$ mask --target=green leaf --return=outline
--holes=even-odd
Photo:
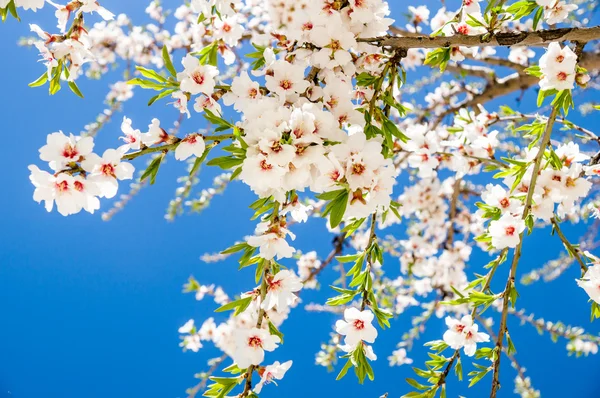
[[[148,105],[149,106],[150,106],[155,102],[158,100],[163,98],[171,94],[176,91],[178,90],[176,89],[167,89],[154,96],[149,100]]]
[[[145,89],[150,89],[154,90],[159,91],[163,90],[166,87],[165,84],[155,82],[151,80],[139,78],[135,78],[128,81],[127,84],[140,86],[141,87]]]
[[[348,199],[349,195],[347,191],[344,192],[331,202],[330,201],[331,206],[330,217],[330,224],[331,228],[337,227],[341,222],[343,218],[348,203]]]
[[[155,183],[156,177],[162,161],[164,158],[166,154],[162,152],[162,154],[154,158],[148,167],[141,176],[140,181],[144,181],[146,178],[150,177],[150,184],[152,185]]]
[[[330,191],[326,192],[316,195],[317,198],[323,200],[329,201],[335,199],[347,191],[344,189],[339,189],[341,190]]]
[[[243,243],[238,243],[220,252],[220,254],[232,254],[246,249],[251,246],[249,246],[247,242],[241,242]]]
[[[135,69],[143,76],[149,79],[154,80],[158,82],[163,83],[167,82],[167,79],[166,79],[157,72],[151,69],[148,69],[141,66],[136,66]]]
[[[20,22],[21,21],[16,9],[16,6],[14,0],[12,0],[8,3],[7,8],[8,10],[12,16]],[[3,20],[4,22],[4,17]]]
[[[177,73],[172,62],[168,49],[166,45],[164,45],[162,49],[162,56],[165,66],[165,67],[173,77],[176,77]]]
[[[73,93],[74,93],[81,98],[84,98],[84,96],[79,89],[77,85],[74,81],[69,81],[68,84],[69,87]]]
[[[234,315],[237,315],[241,313],[249,306],[252,301],[252,295],[244,298],[230,302],[216,309],[215,312],[223,312],[233,310],[235,309]]]
[[[270,334],[278,336],[280,338],[282,345],[284,340],[283,337],[284,337],[283,335],[271,321],[269,319],[269,323],[268,325]]]
[[[243,159],[238,158],[231,156],[220,157],[211,159],[207,164],[209,166],[217,166],[224,170],[230,169],[243,163]]]
[[[352,361],[349,359],[339,373],[336,378],[336,381],[341,379],[345,376],[347,372],[352,366]]]
[[[29,87],[38,87],[44,85],[48,80],[48,73],[46,72],[44,72],[38,79],[28,84]]]

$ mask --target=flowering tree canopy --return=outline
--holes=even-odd
[[[197,351],[210,341],[222,352],[187,395],[256,397],[275,387],[266,384],[294,376],[293,359],[277,355],[284,340],[281,326],[297,309],[302,290],[320,288],[319,275],[327,267],[337,266],[341,272],[325,305],[308,305],[307,311],[331,311],[339,316],[329,340],[317,355],[317,363],[332,369],[339,362],[337,379],[354,372],[359,384],[375,377],[371,363],[377,359],[377,338],[392,326],[401,330],[398,349],[389,355],[390,366],[414,364],[415,377],[407,380],[405,397],[445,397],[447,386],[468,379],[470,385],[488,382],[491,398],[510,382],[501,373],[511,364],[518,370],[514,388],[523,398],[540,396],[514,355],[519,342],[510,337],[519,320],[567,341],[568,352],[579,355],[597,352],[600,338],[580,328],[538,321],[519,308],[520,281],[525,284],[571,272],[575,283],[588,294],[592,321],[600,316],[600,258],[594,255],[600,210],[600,137],[567,119],[576,105],[593,114],[600,107],[576,103],[578,91],[596,89],[600,62],[600,26],[590,26],[595,0],[466,0],[427,6],[380,0],[191,0],[177,6],[172,13],[155,0],[145,10],[151,22],[138,26],[125,15],[115,15],[95,0],[74,0],[62,5],[49,0],[0,0],[1,19],[26,19],[32,11],[54,13],[58,26],[29,25],[32,36],[20,44],[36,47],[41,59],[39,76],[29,86],[46,88],[52,96],[63,88],[85,97],[77,82],[84,78],[101,79],[117,62],[123,66],[123,80],[111,83],[106,100],[108,108],[80,136],[48,131],[36,164],[29,166],[34,200],[65,216],[96,211],[121,191],[118,203],[101,217],[108,221],[134,195],[161,176],[161,165],[172,153],[188,170],[166,215],[171,220],[185,209],[200,213],[231,183],[238,180],[256,195],[255,202],[242,204],[254,210],[255,231],[217,254],[203,256],[206,262],[226,261],[255,271],[245,292],[231,292],[190,279],[183,289],[200,299],[212,295],[221,320],[189,321],[179,329],[183,350]],[[179,119],[172,127],[155,117],[146,130],[124,115],[121,141],[110,148],[98,148],[93,141],[106,122],[135,94],[151,107],[166,106]],[[552,227],[548,239],[564,246],[563,257],[527,274],[519,271],[526,235]],[[294,248],[294,223],[319,223],[332,234],[332,250],[326,257]],[[419,365],[407,356],[431,318],[443,318],[448,331],[426,344],[430,359]],[[503,96],[537,91],[537,112],[524,113],[503,105]],[[195,200],[190,197],[204,165],[224,170]],[[581,224],[588,231],[580,236],[566,236],[563,223]],[[401,316],[408,306],[421,306],[422,315],[411,320]],[[471,259],[475,250],[490,258],[485,265]],[[409,22],[391,18],[393,12],[405,12]],[[133,180],[128,194],[123,195],[124,181]],[[424,74],[422,80],[411,77],[416,70]]]

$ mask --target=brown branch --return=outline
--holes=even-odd
[[[514,92],[520,90],[525,90],[535,85],[539,82],[539,78],[517,72],[496,81],[493,85],[489,85],[482,93],[462,102],[455,106],[447,109],[439,115],[433,125],[437,127],[445,117],[454,113],[463,108],[475,107],[480,104],[482,105],[492,100]],[[578,65],[589,70],[596,70],[600,69],[600,52],[587,52],[582,54],[581,60]]]
[[[449,216],[450,224],[447,236],[445,243],[445,249],[450,250],[454,240],[455,228],[455,220],[457,213],[458,201],[461,190],[460,188],[462,180],[461,178],[456,178],[453,187],[453,193],[450,202],[450,209]]]
[[[308,276],[303,282],[304,283],[311,281],[314,278],[330,264],[334,260],[336,256],[340,255],[342,253],[345,239],[345,232],[343,232],[334,238],[334,248],[327,257],[321,264],[318,268],[313,269]]]
[[[580,254],[580,250],[572,245],[563,233],[555,216],[551,220],[552,226],[553,224],[554,229],[566,248],[569,254],[570,255],[576,258],[576,259],[580,265],[581,271],[583,275],[588,269]]]
[[[409,48],[426,48],[430,49],[461,46],[472,47],[522,46],[535,46],[544,45],[553,42],[573,41],[586,42],[600,39],[600,26],[586,28],[566,28],[543,30],[528,32],[519,32],[499,33],[492,35],[487,34],[470,36],[466,35],[438,36],[433,37],[425,35],[408,37],[386,36],[370,38],[360,38],[356,40],[360,42],[365,42],[384,47],[411,49]]]
[[[514,285],[517,267],[521,256],[525,233],[524,230],[520,235],[520,240],[515,249],[509,276],[503,295],[502,312],[498,335],[496,343],[497,357],[493,364],[493,374],[492,389],[490,398],[495,398],[498,390],[500,386],[499,377],[501,354],[503,347],[504,336],[507,331],[507,319],[510,294],[511,289],[515,289]],[[533,196],[535,189],[537,180],[545,150],[549,143],[555,120],[558,114],[558,108],[553,108],[540,143],[538,153],[535,158],[527,196],[524,203],[524,208],[522,218],[524,221],[530,215],[533,201]]]

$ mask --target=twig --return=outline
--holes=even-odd
[[[525,232],[524,230],[520,235],[520,240],[515,250],[508,280],[503,295],[502,312],[496,347],[498,354],[493,364],[493,375],[492,388],[490,398],[495,398],[500,385],[499,378],[500,363],[504,337],[507,330],[507,318],[510,295],[510,290],[514,288],[514,284],[516,276],[516,270],[521,256]],[[533,198],[537,180],[545,150],[549,143],[555,120],[558,114],[558,108],[554,107],[549,118],[542,138],[539,147],[538,153],[535,158],[530,184],[528,190],[527,196],[524,203],[524,208],[522,218],[524,220],[529,216],[532,208]]]

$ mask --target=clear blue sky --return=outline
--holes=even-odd
[[[185,174],[184,165],[169,158],[153,187],[146,189],[109,223],[101,221],[99,215],[80,214],[66,219],[56,213],[49,214],[32,199],[33,187],[28,183],[28,164],[43,164],[36,156],[48,133],[60,130],[77,133],[101,110],[108,83],[119,77],[113,72],[100,81],[80,81],[80,87],[86,96],[85,102],[64,89],[55,97],[49,97],[45,88],[31,89],[26,86],[43,72],[35,50],[16,47],[17,38],[28,34],[28,22],[41,21],[49,30],[55,22],[46,15],[23,12],[23,24],[12,20],[1,26],[0,51],[3,55],[0,71],[2,77],[1,114],[3,144],[0,210],[0,398],[30,398],[183,397],[185,389],[194,384],[193,374],[206,369],[206,360],[219,354],[209,344],[197,354],[180,352],[177,328],[191,317],[199,322],[211,315],[216,305],[210,300],[197,303],[192,296],[181,294],[181,287],[191,273],[202,283],[217,283],[232,295],[253,286],[252,271],[238,272],[235,260],[209,266],[199,261],[201,253],[223,249],[254,229],[247,206],[254,198],[243,184],[235,183],[201,216],[184,216],[169,224],[162,216],[176,187],[175,177]],[[308,313],[299,307],[282,327],[287,343],[267,357],[267,361],[294,359],[290,375],[277,386],[267,386],[261,397],[348,396],[376,397],[388,391],[393,398],[410,391],[403,378],[413,376],[410,367],[389,368],[386,359],[410,324],[411,310],[381,334],[374,348],[380,359],[374,363],[376,380],[359,387],[352,374],[340,382],[323,368],[314,366],[314,356],[321,342],[326,340],[336,319],[333,315]],[[568,358],[563,340],[554,345],[547,336],[539,337],[532,327],[518,328],[515,319],[509,319],[518,359],[544,397],[600,397],[600,388],[595,380],[600,368],[600,357]],[[517,304],[546,318],[584,326],[590,332],[599,332],[600,323],[589,324],[589,307],[585,293],[575,285],[578,270],[573,268],[556,282],[520,288],[521,298]],[[559,255],[562,246],[544,230],[527,239],[520,269],[521,274]],[[144,129],[155,116],[167,123],[177,115],[162,102],[149,109],[145,104],[150,95],[138,89],[135,99],[125,105],[124,113],[133,119],[134,127]],[[309,224],[293,227],[298,236],[295,246],[304,251],[317,250],[324,258],[331,248],[322,222],[313,219]],[[105,0],[101,3],[115,13],[128,12],[137,24],[146,20],[142,13],[145,2]],[[448,396],[487,397],[491,379],[489,375],[471,391],[450,376]],[[120,133],[118,122],[113,122],[101,132],[96,142],[99,152],[114,145]],[[514,372],[504,360],[500,397],[512,397]],[[442,321],[431,322],[422,341],[440,338],[445,329]],[[322,301],[333,293],[326,287],[319,292],[304,292],[304,301]],[[410,356],[418,367],[427,359],[425,350],[417,346]],[[184,122],[183,131],[196,129],[203,119],[196,117]],[[487,257],[474,256],[470,272],[480,272],[476,265],[487,263]],[[593,129],[598,119],[574,117],[575,121]],[[216,171],[205,169],[200,179],[208,185]],[[394,276],[399,266],[393,259],[384,265]],[[336,278],[333,270],[324,273],[324,286]],[[567,235],[574,236],[581,230],[565,227]],[[505,101],[516,108],[515,94]],[[507,269],[499,270],[499,280],[503,279]],[[102,209],[107,209],[111,202],[103,200]],[[167,7],[177,3],[166,0]]]

